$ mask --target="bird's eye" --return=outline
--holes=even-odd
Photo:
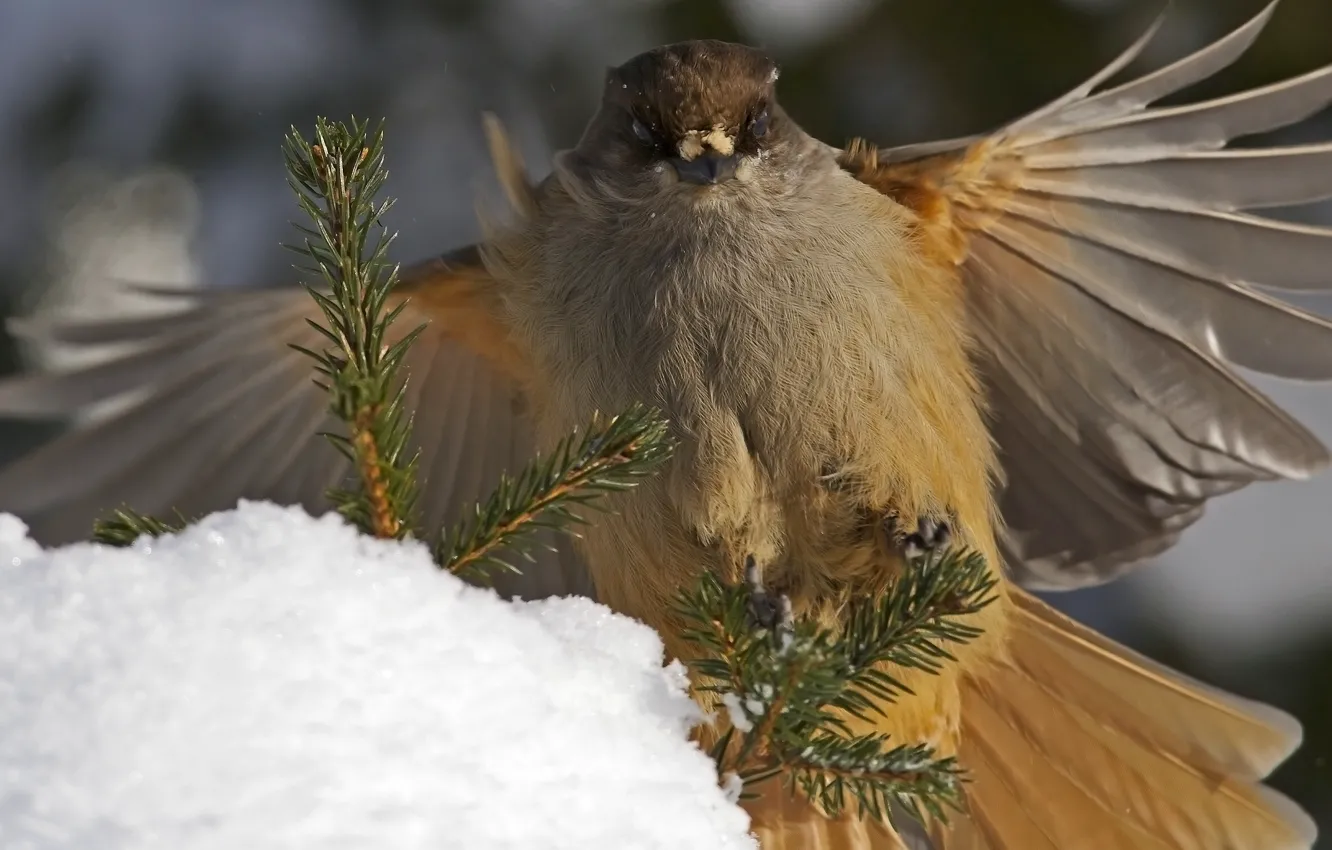
[[[632,129],[635,136],[643,143],[649,145],[655,144],[655,140],[649,128],[640,120],[634,119],[632,125]]]
[[[761,138],[767,134],[769,127],[770,115],[768,110],[764,109],[751,123],[750,129],[751,135],[755,138]]]

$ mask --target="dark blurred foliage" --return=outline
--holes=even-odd
[[[174,84],[177,94],[126,142],[97,117],[107,97],[103,68],[76,43],[52,45],[47,83],[12,103],[0,166],[24,176],[0,223],[0,315],[12,312],[44,279],[48,220],[41,214],[43,180],[69,159],[97,162],[115,173],[166,163],[198,180],[204,207],[200,252],[207,277],[222,284],[288,275],[290,259],[278,247],[295,212],[284,184],[279,144],[289,124],[309,128],[315,115],[388,117],[389,191],[402,199],[391,225],[401,229],[400,260],[475,237],[471,203],[485,166],[477,114],[492,108],[516,129],[534,171],[544,172],[547,151],[573,144],[595,102],[603,69],[655,44],[690,37],[713,37],[765,44],[784,67],[780,90],[787,109],[812,132],[833,143],[861,135],[889,144],[974,133],[1018,116],[1082,81],[1136,37],[1165,4],[1109,0],[926,0],[852,3],[831,27],[822,11],[805,16],[814,33],[772,26],[783,16],[765,13],[761,2],[561,0],[330,0],[306,5],[338,19],[327,44],[305,45],[301,73],[271,89],[245,77],[244,60],[223,49],[213,67],[197,63]],[[1307,744],[1274,781],[1315,813],[1327,834],[1332,827],[1332,631],[1238,662],[1185,649],[1167,625],[1122,609],[1133,597],[1111,587],[1055,599],[1078,615],[1113,626],[1114,635],[1199,678],[1283,706],[1306,722]],[[1287,0],[1255,48],[1235,66],[1189,93],[1210,96],[1304,72],[1332,60],[1332,4],[1326,0]],[[1260,0],[1173,0],[1172,17],[1144,60],[1157,65],[1200,46],[1257,12]],[[0,423],[0,461],[57,428],[57,423]],[[243,212],[213,212],[238,174],[266,188],[243,200]],[[268,7],[248,3],[233,54],[243,57],[243,40],[270,27]],[[7,0],[20,5],[0,9],[0,48],[4,47],[5,17],[44,0]],[[0,336],[0,373],[15,369],[15,348]],[[153,3],[126,3],[124,15],[153,14]],[[181,5],[212,9],[228,0],[180,0]],[[164,50],[160,32],[136,47],[143,51]],[[122,92],[118,109],[136,107]],[[1299,129],[1287,139],[1310,137]]]

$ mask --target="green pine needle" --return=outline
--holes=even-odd
[[[860,815],[884,819],[895,804],[918,817],[925,813],[946,822],[946,809],[959,806],[962,772],[955,760],[918,743],[897,744],[880,735],[854,736],[849,731],[844,714],[864,719],[883,714],[906,687],[878,666],[888,664],[937,674],[952,656],[947,646],[973,641],[981,632],[965,620],[992,602],[995,582],[982,556],[974,552],[945,550],[918,558],[876,599],[852,604],[839,631],[828,630],[802,617],[771,631],[753,624],[755,589],[746,585],[728,586],[708,571],[690,591],[680,594],[677,609],[687,623],[684,637],[700,654],[690,665],[696,689],[727,704],[733,724],[711,750],[720,777],[735,773],[748,786],[779,776],[834,817],[854,803]]]
[[[961,769],[953,757],[937,757],[930,747],[919,744],[890,747],[887,735],[873,735],[847,737],[822,732],[814,734],[801,750],[789,752],[785,760],[794,782],[808,798],[815,801],[834,818],[854,803],[859,813],[878,820],[886,820],[895,804],[920,821],[926,813],[945,824],[948,817],[945,807],[958,809],[960,802]]]
[[[667,433],[667,423],[654,411],[637,404],[624,413],[604,421],[596,417],[581,438],[577,431],[562,440],[548,458],[536,457],[516,479],[505,475],[487,502],[476,506],[471,521],[461,523],[442,535],[435,547],[435,558],[441,567],[470,581],[485,583],[494,570],[520,572],[512,562],[513,554],[529,558],[533,532],[545,528],[564,529],[587,521],[575,510],[578,506],[601,507],[598,500],[607,493],[629,489],[651,474],[670,456],[673,447]]]
[[[995,600],[992,593],[996,583],[982,555],[973,551],[941,550],[919,559],[890,585],[875,603],[855,602],[849,610],[841,638],[850,650],[847,660],[848,687],[833,704],[863,720],[881,710],[906,688],[876,666],[884,663],[939,674],[943,664],[954,660],[947,645],[968,643],[979,637],[982,631],[965,621]]]
[[[367,123],[352,119],[350,126],[317,118],[313,144],[292,128],[283,145],[290,184],[314,228],[297,226],[306,238],[298,250],[311,259],[327,290],[305,286],[323,314],[324,323],[310,322],[331,347],[321,351],[294,346],[313,359],[322,378],[315,382],[329,393],[330,411],[347,426],[347,434],[324,434],[358,471],[359,489],[332,489],[328,495],[337,510],[365,532],[382,538],[402,538],[414,532],[418,455],[406,453],[412,420],[403,410],[404,387],[397,370],[424,324],[390,345],[389,329],[406,304],[387,309],[388,299],[397,282],[397,266],[389,267],[386,254],[393,239],[380,222],[394,201],[376,202],[375,197],[388,178],[384,163],[382,123],[372,134]]]
[[[178,513],[176,522],[169,522],[135,512],[128,508],[122,507],[113,511],[110,515],[95,522],[92,536],[93,542],[123,548],[131,545],[142,536],[155,537],[179,532],[190,522]]]

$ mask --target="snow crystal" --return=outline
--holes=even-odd
[[[719,787],[711,761],[685,737],[701,716],[686,694],[680,666],[662,667],[662,642],[649,628],[583,598],[512,604],[434,570],[423,546],[367,539],[333,515],[317,518],[266,503],[242,503],[237,510],[213,515],[184,533],[117,549],[85,544],[43,552],[14,518],[0,514],[0,844],[8,850],[156,848],[195,850],[350,848],[753,848],[747,817]]]
[[[735,693],[727,692],[721,695],[721,702],[727,711],[730,722],[735,728],[742,732],[752,731],[753,725],[743,706],[740,698]]]
[[[739,801],[744,791],[744,780],[739,774],[733,771],[727,771],[723,777],[722,786],[726,799],[734,803]]]

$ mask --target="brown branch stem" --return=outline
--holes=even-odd
[[[402,525],[402,520],[394,511],[388,491],[388,485],[383,476],[382,461],[378,445],[374,437],[372,425],[378,415],[378,410],[372,406],[358,410],[352,425],[352,442],[355,447],[367,499],[370,503],[372,528],[376,537],[389,539],[397,537]]]

